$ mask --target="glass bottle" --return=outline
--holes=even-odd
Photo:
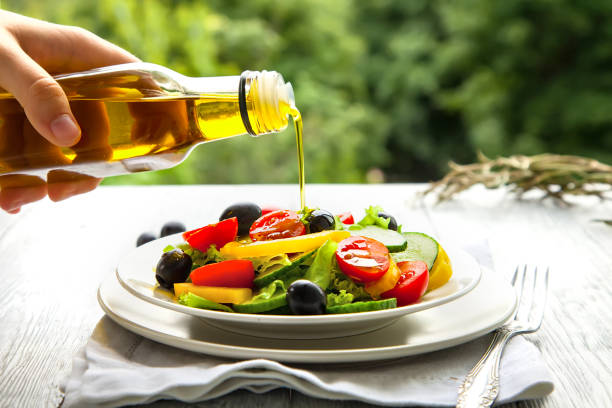
[[[65,91],[73,113],[82,130],[81,140],[70,148],[54,146],[36,132],[27,119],[22,108],[10,93],[0,89],[0,186],[19,184],[24,180],[34,178],[51,182],[57,177],[60,181],[83,177],[98,178],[122,174],[169,168],[182,162],[195,146],[202,143],[248,133],[254,136],[281,131],[288,125],[288,118],[295,106],[291,83],[285,83],[280,73],[269,71],[245,71],[239,76],[197,78],[184,76],[164,67],[148,63],[130,63],[57,76],[55,78]]]

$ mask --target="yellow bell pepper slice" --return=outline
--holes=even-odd
[[[249,258],[273,255],[284,253],[295,253],[311,251],[320,247],[328,240],[339,242],[351,235],[348,231],[333,230],[331,231],[324,231],[295,237],[265,241],[258,241],[246,244],[234,244],[230,242],[221,248],[220,252],[223,257],[232,258]]]
[[[236,288],[222,287],[202,286],[198,286],[191,283],[174,283],[174,292],[177,297],[188,292],[190,292],[213,302],[220,303],[240,304],[252,299],[252,290],[248,288]]]
[[[438,254],[435,261],[429,274],[429,281],[427,291],[431,291],[440,287],[447,283],[450,279],[452,275],[452,268],[450,260],[447,254],[442,247],[438,244]]]
[[[390,257],[390,263],[389,268],[385,274],[381,278],[376,281],[366,283],[364,288],[367,293],[371,295],[374,299],[378,299],[382,293],[394,288],[399,280],[401,272],[399,268],[394,261]]]

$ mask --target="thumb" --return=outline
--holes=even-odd
[[[71,112],[67,98],[62,88],[48,73],[26,54],[18,45],[3,46],[0,55],[3,62],[0,66],[0,84],[13,94],[24,109],[27,117],[36,131],[51,142],[59,146],[72,146],[79,141],[81,133],[80,128]]]

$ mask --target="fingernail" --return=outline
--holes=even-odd
[[[51,130],[58,144],[62,146],[70,146],[76,143],[80,138],[81,130],[69,114],[62,114],[55,119],[50,123]]]

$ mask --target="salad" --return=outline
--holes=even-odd
[[[307,208],[298,212],[284,209],[262,208],[252,203],[238,203],[229,207],[221,214],[219,222],[181,233],[184,241],[165,248],[155,268],[156,279],[160,286],[173,291],[178,302],[186,306],[235,313],[257,313],[291,315],[310,315],[364,312],[399,307],[418,302],[423,294],[444,285],[452,275],[451,263],[445,251],[431,236],[418,232],[404,232],[393,216],[386,213],[379,206],[371,206],[365,210],[365,216],[356,223],[351,212],[335,215],[325,210]]]

